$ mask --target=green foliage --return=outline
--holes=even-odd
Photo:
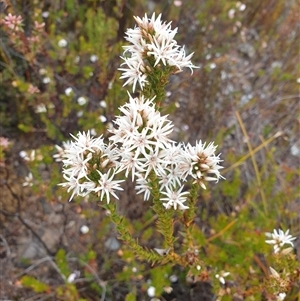
[[[237,168],[233,173],[232,179],[228,179],[222,186],[222,192],[225,196],[235,199],[239,198],[238,197],[240,192],[239,189],[241,187],[241,183],[240,172]]]
[[[67,278],[71,273],[69,269],[68,264],[66,258],[66,254],[65,250],[61,249],[60,248],[56,254],[55,259],[57,265],[60,270],[61,273]]]
[[[66,300],[75,301],[79,300],[79,295],[77,290],[74,284],[67,284],[63,286],[59,286],[56,290],[57,297],[63,300]],[[82,299],[80,300],[84,300],[86,299]]]
[[[131,292],[127,294],[125,298],[125,301],[136,301],[136,293],[135,292]]]
[[[164,292],[164,288],[170,286],[170,281],[168,277],[171,273],[171,266],[169,265],[166,265],[162,266],[158,266],[154,267],[150,270],[151,280],[151,286],[155,287],[155,291],[157,296],[159,296]]]
[[[26,275],[21,278],[21,282],[23,286],[30,288],[35,292],[37,293],[48,292],[50,291],[50,287],[44,283],[38,280],[31,276]]]
[[[116,213],[116,205],[111,203],[110,204],[104,205],[102,206],[106,209],[109,210],[111,219],[116,226],[116,228],[120,236],[120,239],[124,240],[132,250],[138,257],[152,263],[169,261],[168,260],[163,258],[157,253],[152,250],[148,250],[148,249],[139,245],[138,241],[134,239],[128,230],[128,228],[126,224],[125,218],[121,216]]]
[[[10,98],[10,106],[16,108],[10,118],[14,118],[18,128],[25,133],[32,133],[38,128],[43,127],[47,136],[51,140],[62,141],[67,133],[61,131],[65,126],[70,127],[70,132],[74,132],[84,127],[89,129],[95,125],[95,121],[101,113],[101,110],[94,101],[96,96],[104,99],[111,81],[115,77],[116,67],[112,74],[110,67],[118,57],[121,51],[121,45],[116,36],[119,21],[113,17],[107,16],[101,7],[90,8],[85,5],[80,5],[75,1],[66,1],[66,7],[56,11],[49,9],[49,25],[47,19],[45,27],[41,29],[38,37],[40,40],[38,48],[25,51],[23,43],[30,43],[29,38],[35,36],[35,30],[31,31],[29,37],[17,36],[12,43],[16,50],[23,59],[24,65],[18,65],[18,56],[11,56],[8,49],[3,53],[5,60],[10,62],[9,71],[5,69],[2,71],[4,83],[13,82],[13,86],[8,90],[3,90],[3,99]],[[81,122],[88,119],[88,124],[78,124],[78,118],[74,116],[74,109],[76,101],[83,93],[91,104],[84,111]],[[33,9],[37,12],[30,22],[42,22],[38,17],[41,11],[37,4]],[[64,92],[67,87],[75,88],[68,97]],[[59,47],[58,43],[63,39],[67,41],[66,47]],[[97,61],[93,63],[89,60],[91,55],[97,56]],[[33,92],[29,88],[33,86],[39,89]],[[40,107],[45,107],[43,113],[37,111]],[[118,88],[115,92],[115,100],[120,96],[116,93]],[[48,83],[44,82],[45,78],[50,78]],[[104,126],[97,129],[103,132]],[[78,10],[74,10],[74,4]],[[9,109],[5,108],[8,114]],[[86,85],[87,81],[91,84]]]

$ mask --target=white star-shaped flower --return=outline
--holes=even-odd
[[[293,247],[294,246],[293,241],[297,238],[290,235],[289,234],[289,228],[285,233],[283,230],[279,229],[278,230],[274,229],[273,232],[274,233],[268,233],[270,232],[265,233],[266,236],[273,239],[268,240],[264,241],[268,244],[273,244],[274,246],[274,253],[277,253],[281,251],[282,247],[286,244],[288,244],[292,246]]]
[[[118,197],[115,192],[115,190],[123,190],[122,186],[121,188],[119,184],[120,183],[125,181],[123,180],[113,180],[113,179],[115,175],[114,171],[110,177],[110,172],[103,174],[99,171],[97,170],[100,176],[99,184],[92,190],[101,197],[100,198],[101,202],[105,197],[108,204],[110,201],[110,195],[111,195],[117,199],[118,199]],[[101,196],[100,194],[101,191]]]
[[[168,187],[166,187],[166,192],[162,192],[162,194],[166,195],[167,197],[160,199],[164,202],[163,205],[166,209],[174,208],[176,210],[177,208],[181,210],[184,210],[190,208],[187,206],[183,204],[186,202],[186,196],[189,195],[189,192],[181,192],[184,186],[182,186],[179,190],[175,191],[175,190]]]

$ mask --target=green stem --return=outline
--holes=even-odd
[[[188,202],[189,207],[184,213],[184,223],[187,228],[192,224],[196,215],[196,206],[198,195],[199,185],[196,183],[191,185],[190,191],[189,204]]]
[[[159,201],[159,198],[156,198],[156,203],[152,206],[157,210],[158,218],[157,227],[159,232],[163,234],[165,238],[167,246],[167,251],[165,255],[162,255],[153,250],[150,250],[140,245],[137,240],[133,238],[126,225],[126,221],[124,217],[119,215],[116,210],[116,205],[114,202],[101,206],[110,212],[109,216],[112,222],[116,225],[116,229],[119,235],[119,238],[123,240],[137,256],[140,259],[145,260],[154,264],[158,264],[162,265],[167,263],[178,264],[184,267],[188,266],[188,262],[186,260],[184,256],[181,256],[175,253],[173,249],[173,244],[175,240],[173,233],[173,210],[167,210],[163,207]]]
[[[119,215],[116,210],[116,203],[112,202],[110,203],[102,206],[104,208],[110,212],[109,216],[112,222],[116,225],[116,229],[119,234],[119,238],[123,240],[137,255],[140,259],[146,260],[153,263],[153,264],[157,262],[161,264],[162,263],[164,263],[166,258],[153,251],[141,246],[136,239],[133,238],[128,229],[125,222],[125,218]]]
[[[191,185],[190,191],[189,204],[188,202],[189,207],[188,209],[184,211],[183,217],[183,221],[184,227],[185,225],[184,231],[186,234],[186,247],[187,249],[193,245],[192,233],[191,233],[194,220],[196,216],[196,206],[198,195],[199,185],[196,183]]]
[[[169,248],[173,253],[175,238],[173,234],[174,230],[173,225],[174,221],[173,220],[174,211],[175,210],[171,209],[166,210],[162,204],[161,200],[160,199],[160,192],[158,180],[154,172],[151,172],[149,176],[150,180],[151,187],[151,191],[153,198],[153,204],[152,209],[154,210],[158,217],[156,224],[157,224],[157,230],[164,236],[166,245],[166,248]]]
[[[145,97],[150,99],[151,98],[155,96],[155,102],[157,105],[158,109],[160,109],[163,101],[164,101],[166,94],[165,90],[165,86],[167,85],[169,77],[173,72],[174,67],[166,66],[162,65],[162,63],[159,64],[154,67],[155,61],[154,57],[149,57],[147,58],[148,62],[147,70],[147,75],[148,85],[143,89],[142,93]]]

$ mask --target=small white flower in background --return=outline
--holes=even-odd
[[[111,80],[108,85],[108,89],[112,89],[114,81],[115,80]]]
[[[108,120],[107,119],[104,115],[100,115],[99,118],[100,121],[104,123]]]
[[[147,293],[149,297],[155,297],[155,291],[156,291],[155,287],[151,286],[147,289]]]
[[[82,117],[84,112],[82,111],[83,110],[79,111],[76,113],[77,117]]]
[[[212,63],[209,65],[210,69],[215,69],[216,68],[216,64],[214,63]]]
[[[205,58],[207,59],[205,60],[210,60],[211,58],[211,54],[207,54]]]
[[[230,9],[228,12],[228,17],[231,19],[233,19],[235,14],[235,9]]]
[[[101,100],[99,103],[100,107],[105,108],[107,107],[107,105],[105,101],[106,100]]]
[[[44,84],[47,84],[51,82],[51,81],[50,77],[44,77],[42,81]]]
[[[65,39],[60,39],[58,42],[58,46],[62,48],[66,47],[68,43]]]
[[[32,150],[29,155],[26,151],[20,151],[19,156],[20,154],[20,157],[26,161],[34,161],[36,157],[35,154],[35,150]]]
[[[27,157],[27,152],[25,151],[21,151],[20,150],[19,155],[22,159],[26,159],[24,158]]]
[[[33,184],[33,176],[31,172],[28,174],[29,175],[25,177],[25,180],[22,185],[23,187],[28,186],[30,186],[30,188]]]
[[[90,61],[93,63],[97,61],[98,60],[98,56],[96,55],[91,55],[90,57]]]
[[[96,130],[93,128],[89,130],[91,131],[90,132],[92,136],[96,136],[97,134]]]
[[[72,95],[73,91],[74,90],[70,87],[69,87],[65,89],[65,95],[69,96]]]
[[[87,99],[84,97],[82,96],[78,98],[77,101],[80,106],[82,106],[86,104],[87,103]]]
[[[47,74],[47,70],[43,68],[41,68],[40,70],[39,68],[39,73],[40,75],[44,75]]]
[[[135,267],[133,267],[132,270],[133,273],[136,273],[137,272],[137,268]]]
[[[89,231],[89,227],[85,225],[84,225],[80,227],[80,232],[83,234],[87,234]]]
[[[75,63],[79,63],[80,61],[80,56],[76,56],[74,60]]]
[[[286,295],[286,293],[279,293],[277,296],[277,297],[276,301],[283,301],[285,299]]]
[[[36,105],[34,109],[35,111],[35,113],[43,113],[47,112],[47,110],[46,105],[42,104],[37,104],[39,105]]]
[[[290,153],[294,156],[299,156],[300,154],[300,148],[295,144],[293,145],[292,145],[290,149]]]
[[[172,282],[173,283],[178,281],[178,277],[175,275],[171,275],[169,278],[170,282]]]
[[[227,272],[222,271],[220,274],[216,274],[215,276],[220,282],[220,283],[224,285],[226,282],[224,278],[230,275],[230,274],[231,273]]]
[[[49,16],[49,12],[47,11],[43,12],[41,13],[43,14],[41,14],[43,18],[48,18]]]
[[[273,239],[268,240],[264,241],[268,244],[273,244],[274,252],[274,253],[283,252],[282,247],[286,244],[288,244],[294,247],[294,245],[292,241],[296,239],[296,237],[294,237],[291,235],[289,235],[289,228],[285,233],[283,230],[279,229],[278,230],[274,229],[273,232],[274,233],[268,233],[270,232],[265,233],[266,236]]]
[[[244,11],[246,9],[246,5],[245,4],[238,1],[236,4],[236,6],[240,11]]]
[[[176,0],[173,2],[176,7],[180,7],[182,5],[182,1]]]
[[[67,277],[67,282],[70,283],[74,282],[74,280],[80,276],[80,271],[76,271],[78,270],[75,271],[69,275],[68,279]]]
[[[65,141],[67,142],[63,142],[63,146],[62,147],[58,145],[55,145],[55,147],[57,151],[57,153],[53,155],[53,159],[54,158],[56,162],[60,162],[64,159],[65,153],[65,151],[69,148],[71,143],[70,141]]]

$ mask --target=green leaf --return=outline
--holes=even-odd
[[[136,301],[136,294],[133,292],[131,292],[127,294],[125,298],[125,301]]]
[[[56,260],[55,260],[57,265],[60,270],[61,273],[67,278],[70,274],[71,273],[68,266],[66,258],[65,250],[61,249],[57,252],[56,256]]]
[[[48,292],[50,290],[49,286],[42,282],[41,282],[33,277],[25,275],[21,278],[21,282],[23,286],[33,289],[36,293]]]
[[[31,125],[19,124],[18,125],[19,130],[23,131],[25,133],[29,133],[33,130]]]

